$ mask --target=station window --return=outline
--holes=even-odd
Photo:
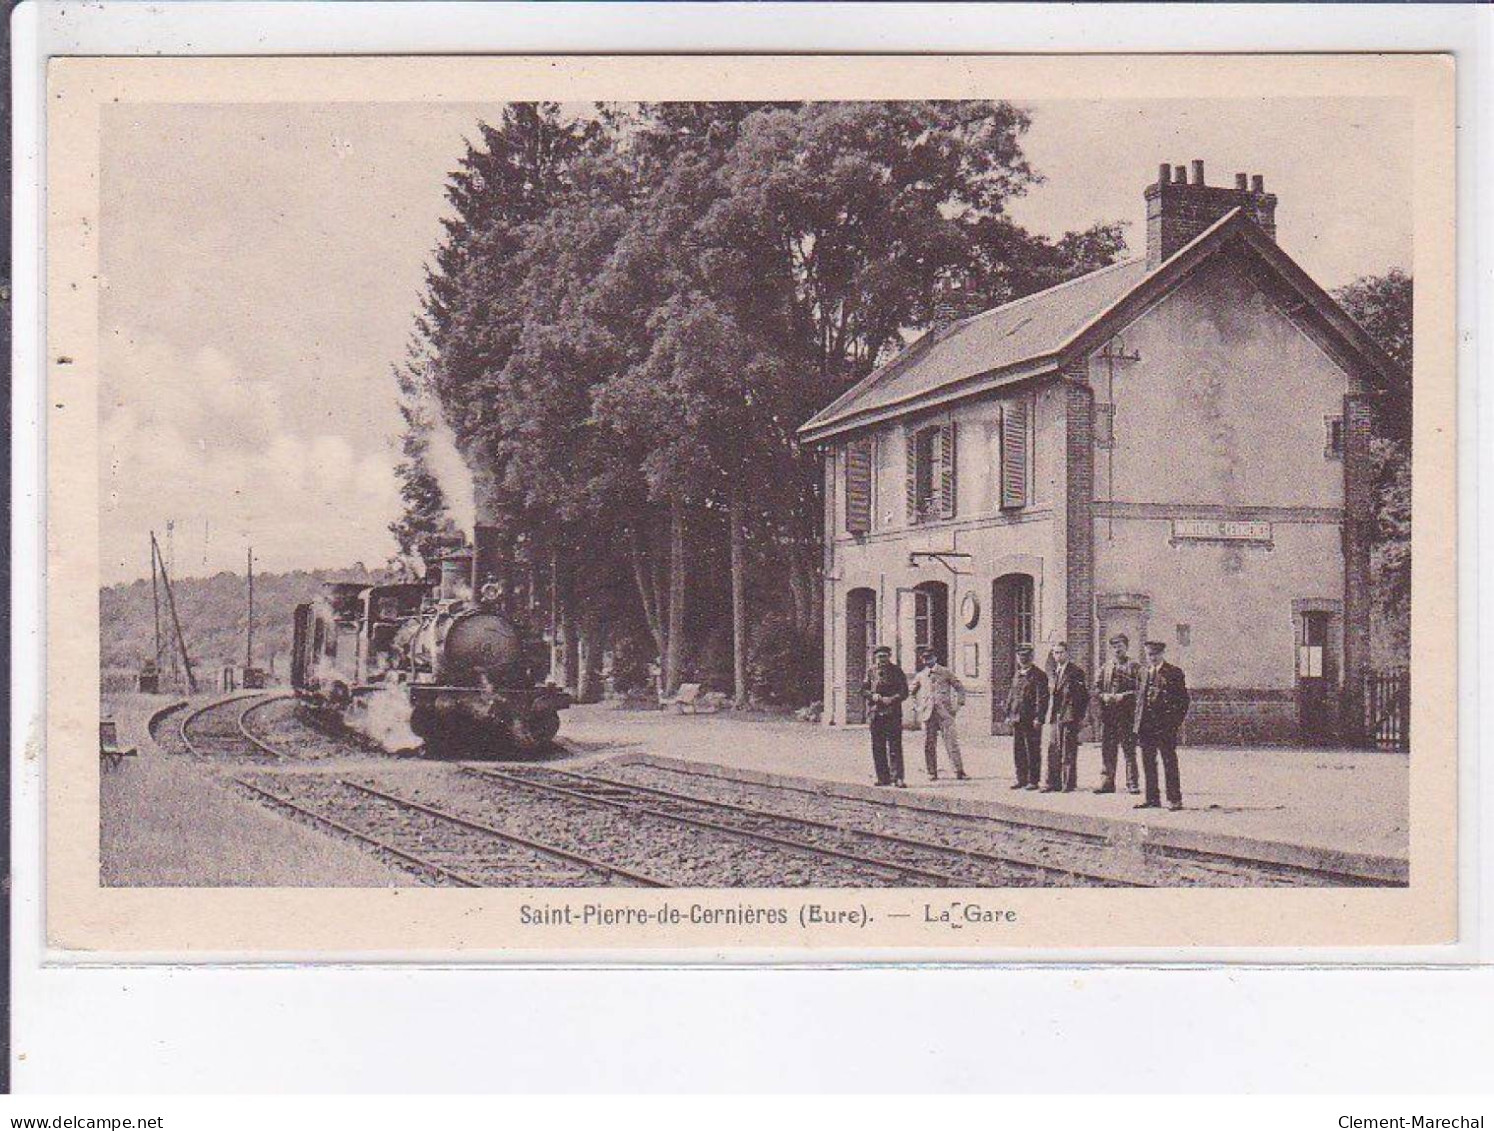
[[[927,427],[916,433],[914,440],[914,513],[919,516],[927,516],[933,511],[936,476],[936,467],[939,432],[938,427]]]
[[[1322,678],[1325,674],[1325,657],[1328,641],[1328,615],[1321,613],[1305,613],[1302,618],[1301,640],[1298,658],[1298,676],[1304,678]]]
[[[1014,641],[1019,644],[1032,644],[1034,636],[1034,594],[1031,579],[1027,578],[1024,583],[1015,589],[1012,607],[1013,620],[1012,633]]]
[[[1344,422],[1342,416],[1326,416],[1324,420],[1325,430],[1325,442],[1324,457],[1330,459],[1342,459],[1344,452]]]
[[[907,442],[907,490],[908,520],[912,524],[938,518],[952,518],[955,514],[955,423],[950,422],[925,427],[909,434]]]

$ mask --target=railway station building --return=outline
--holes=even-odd
[[[872,647],[885,642],[910,674],[918,646],[935,646],[971,693],[966,715],[999,733],[1017,643],[1034,643],[1040,663],[1059,639],[1091,676],[1111,634],[1124,631],[1136,656],[1144,639],[1160,639],[1187,675],[1194,702],[1184,738],[1191,743],[1273,744],[1354,742],[1363,726],[1363,688],[1369,665],[1372,378],[1395,365],[1275,241],[1276,199],[1257,177],[1236,176],[1233,187],[1209,186],[1197,160],[1191,168],[1163,166],[1146,192],[1146,253],[974,316],[944,320],[802,425],[800,437],[823,452],[825,515],[824,719],[830,726],[862,723],[861,683]]]

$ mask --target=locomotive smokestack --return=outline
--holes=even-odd
[[[441,561],[439,593],[440,598],[445,600],[470,599],[472,595],[471,581],[473,560],[470,552],[463,551],[450,554]]]

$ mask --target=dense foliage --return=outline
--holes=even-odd
[[[479,132],[447,184],[453,213],[429,274],[418,364],[400,370],[407,404],[437,404],[473,469],[489,486],[507,549],[544,576],[582,695],[593,692],[602,651],[610,649],[636,671],[640,651],[657,656],[667,687],[689,677],[734,693],[795,704],[819,695],[822,513],[816,455],[795,445],[794,428],[932,321],[939,294],[957,286],[967,304],[1003,302],[1112,262],[1125,246],[1116,224],[1043,240],[1010,221],[1004,205],[1039,179],[1022,154],[1026,112],[1002,102],[868,102],[864,103],[602,105],[580,116],[552,104],[514,104]],[[418,553],[449,535],[420,444],[429,421],[407,412],[403,549]]]
[[[1336,292],[1335,298],[1400,367],[1394,378],[1377,389],[1376,434],[1373,441],[1376,467],[1377,509],[1376,540],[1371,559],[1375,591],[1375,613],[1372,631],[1377,664],[1406,663],[1409,656],[1411,570],[1411,536],[1413,293],[1413,278],[1397,268],[1383,275],[1363,277]]]
[[[212,577],[172,579],[173,594],[189,656],[200,684],[206,686],[222,666],[244,664],[248,619],[246,578],[241,574],[224,571]],[[149,578],[99,589],[101,666],[106,691],[131,688],[142,665],[155,655],[156,613]],[[270,669],[282,682],[288,679],[294,607],[315,597],[325,579],[366,579],[372,584],[377,576],[359,567],[350,570],[267,573],[255,575],[255,664]],[[175,645],[164,591],[159,591],[164,670],[171,672],[170,655]]]

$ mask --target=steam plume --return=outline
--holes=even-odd
[[[410,727],[411,707],[408,698],[392,688],[377,690],[365,699],[365,710],[349,712],[345,718],[349,726],[391,753],[409,752],[418,749],[423,742]]]
[[[476,524],[476,507],[473,475],[457,446],[454,434],[440,413],[439,407],[432,405],[431,425],[426,456],[427,465],[438,482],[453,520],[470,540]]]

